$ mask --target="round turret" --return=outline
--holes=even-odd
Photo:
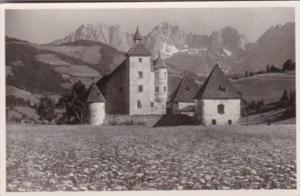
[[[155,80],[155,96],[156,100],[163,102],[166,102],[168,97],[168,73],[166,64],[164,62],[160,56],[159,56],[155,62],[154,67],[155,77],[154,82]]]
[[[86,101],[88,105],[88,123],[92,125],[102,125],[104,121],[105,117],[105,100],[102,94],[95,83],[93,83],[90,88],[88,92],[87,100]]]

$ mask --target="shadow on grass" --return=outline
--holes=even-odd
[[[194,118],[187,115],[179,114],[167,114],[163,116],[152,126],[155,127],[173,126],[188,125],[195,125],[199,124]]]

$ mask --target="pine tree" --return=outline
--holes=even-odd
[[[284,90],[284,91],[280,99],[280,101],[284,103],[285,102],[288,100],[288,94],[287,90]]]

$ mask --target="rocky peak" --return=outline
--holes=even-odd
[[[214,50],[222,51],[220,50],[226,50],[232,53],[235,53],[240,51],[241,50],[245,50],[245,46],[248,42],[244,35],[240,34],[236,29],[230,26],[227,26],[218,31],[214,31],[210,36],[212,45],[211,44],[211,48]]]
[[[109,25],[104,22],[98,22],[100,23],[92,24],[85,24],[81,25],[73,32],[68,35],[62,39],[52,42],[52,44],[59,45],[64,43],[77,41],[80,40],[88,40],[100,42],[110,45],[119,50],[124,52],[128,51],[131,46],[132,46],[133,42],[132,36],[128,33],[122,31],[120,25]]]

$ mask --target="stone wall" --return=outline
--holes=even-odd
[[[102,125],[104,121],[105,117],[105,103],[92,103],[88,105],[88,112],[89,110],[88,117],[88,123],[91,125]]]
[[[130,99],[129,108],[129,114],[132,115],[145,115],[150,114],[152,113],[151,104],[152,100],[151,99],[153,91],[152,90],[154,85],[151,79],[151,60],[150,56],[130,56],[129,59],[129,87],[129,101]],[[144,77],[140,78],[138,72],[142,72]],[[143,89],[142,93],[141,91],[140,93],[138,89],[140,85]],[[141,108],[139,108],[137,103],[139,99],[140,103],[141,101]]]
[[[215,120],[216,124],[219,125],[226,125],[230,124],[229,121],[231,121],[231,124],[237,124],[239,120],[241,115],[240,108],[240,99],[206,99],[199,103],[203,105],[202,106],[197,104],[197,115],[201,114],[203,115],[197,118],[202,120],[202,124],[207,125],[212,125],[213,120]],[[224,112],[225,113],[221,114],[218,112],[218,107],[219,103],[224,105]]]
[[[104,121],[104,125],[116,126],[121,125],[137,125],[151,127],[157,123],[161,118],[163,116],[159,115],[137,115],[133,116],[127,115],[113,115],[109,114],[111,115],[106,115],[106,117]]]

